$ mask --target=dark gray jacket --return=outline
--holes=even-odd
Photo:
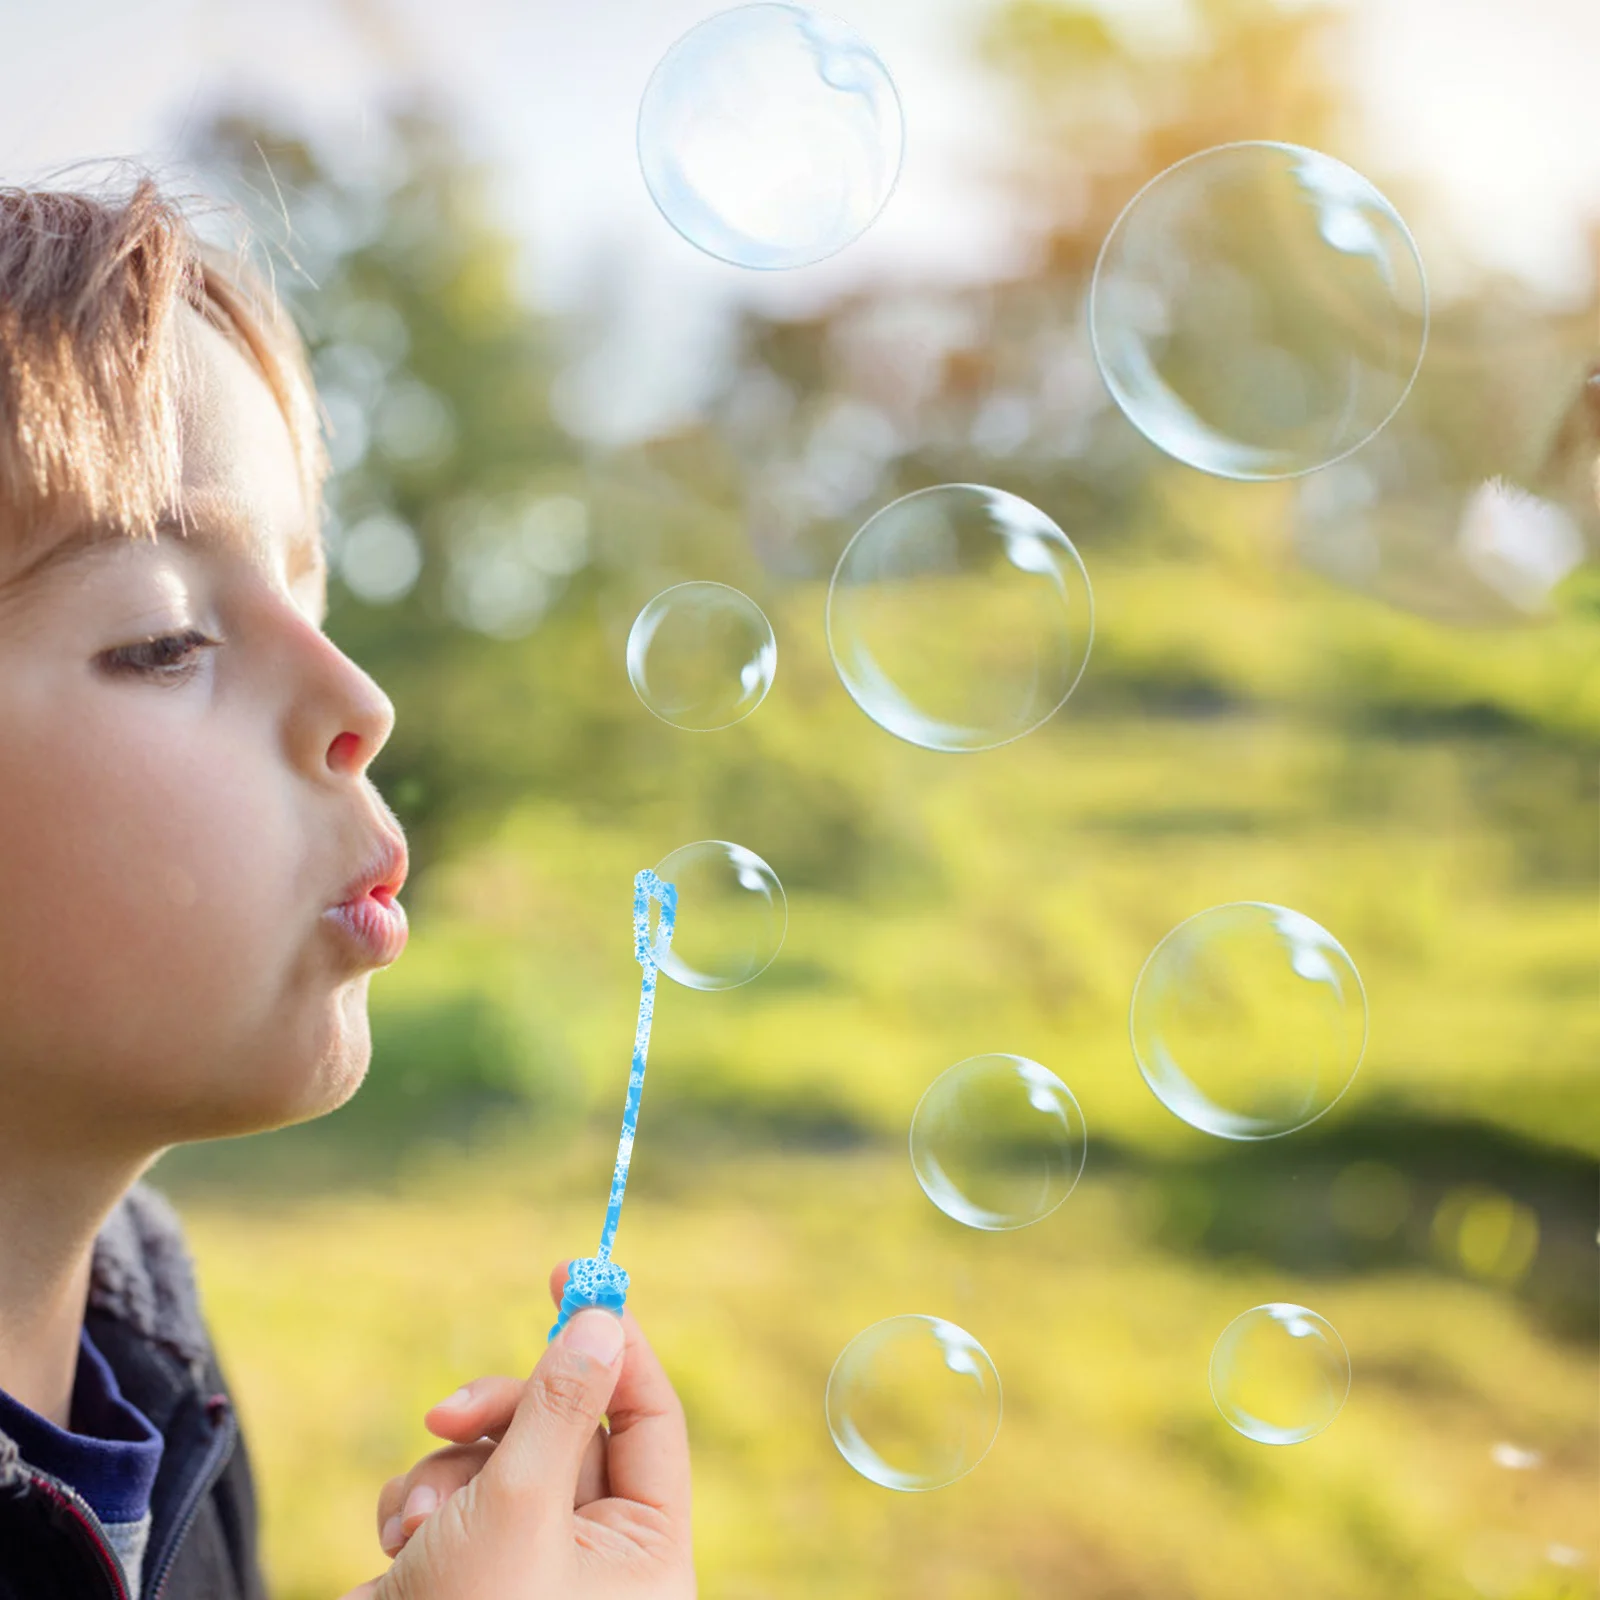
[[[147,1416],[166,1441],[151,1500],[152,1523],[143,1565],[142,1600],[267,1600],[258,1564],[256,1510],[250,1465],[233,1406],[198,1305],[193,1270],[176,1213],[160,1192],[137,1182],[115,1209],[95,1240],[86,1317],[87,1331],[112,1368],[124,1396]],[[94,1512],[68,1485],[22,1461],[14,1440],[0,1430],[0,1600],[127,1600],[125,1576]]]

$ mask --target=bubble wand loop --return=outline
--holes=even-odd
[[[628,1273],[610,1259],[628,1178],[647,1061],[660,957],[669,951],[674,928],[677,899],[677,889],[647,868],[636,874],[633,914],[635,956],[642,969],[640,998],[630,1075],[609,1200],[597,1256],[572,1261],[559,1312],[548,1338],[552,1340],[577,1310],[598,1306],[621,1313],[629,1285]],[[649,926],[651,902],[661,908],[656,936],[652,942]]]

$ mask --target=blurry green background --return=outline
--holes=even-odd
[[[412,839],[411,948],[373,987],[374,1063],[359,1096],[319,1124],[168,1154],[152,1176],[180,1201],[261,1478],[267,1560],[278,1600],[324,1600],[377,1571],[376,1490],[432,1447],[422,1411],[473,1375],[527,1372],[543,1346],[550,1264],[593,1249],[606,1193],[639,982],[628,929],[632,873],[693,838],[736,839],[774,864],[790,897],[781,957],[747,988],[706,995],[664,984],[619,1257],[690,1416],[701,1588],[708,1597],[1025,1597],[1579,1600],[1597,1594],[1597,806],[1600,580],[1586,436],[1563,420],[1600,341],[1595,314],[1485,273],[1438,303],[1425,368],[1385,447],[1430,463],[1412,506],[1351,552],[1305,537],[1304,484],[1229,485],[1159,457],[1108,403],[1089,358],[1082,303],[1100,239],[1138,185],[1184,154],[1234,138],[1289,138],[1352,160],[1406,212],[1410,195],[1351,119],[1329,14],[1254,0],[1208,0],[1182,49],[1140,54],[1092,12],[1025,0],[992,11],[971,45],[1020,110],[1016,160],[993,178],[1025,195],[1041,247],[1014,279],[965,288],[910,277],[853,288],[804,316],[739,315],[711,398],[672,431],[608,446],[561,424],[558,375],[605,337],[604,285],[586,317],[537,311],[518,290],[519,249],[447,108],[421,94],[389,104],[381,168],[336,162],[293,120],[240,106],[193,120],[190,156],[252,220],[312,346],[339,469],[330,493],[331,635],[392,694],[399,722],[373,773]],[[1077,543],[1096,589],[1095,650],[1072,701],[1034,736],[980,756],[940,756],[896,742],[859,713],[832,674],[821,623],[828,573],[855,526],[901,492],[947,480],[994,484],[1041,506]],[[1160,1107],[1134,1068],[1125,1016],[1138,966],[1166,929],[1205,905],[1246,898],[1287,903],[1327,926],[1356,958],[1371,1002],[1370,1047],[1351,1092],[1315,1126],[1257,1147],[1206,1139]],[[834,1356],[867,1323],[908,1310],[950,1317],[985,1343],[1005,1382],[1006,1418],[990,1457],[948,1490],[898,1497],[857,1478],[829,1443],[821,1397]],[[911,1108],[945,1066],[990,1050],[1033,1056],[1072,1086],[1090,1129],[1086,1176],[1059,1212],[1014,1235],[964,1231],[924,1200],[905,1154]],[[623,671],[627,627],[653,593],[691,577],[737,585],[767,610],[780,640],[777,685],[754,717],[711,736],[677,732],[643,710]],[[1309,1303],[1342,1333],[1355,1375],[1344,1413],[1312,1442],[1272,1451],[1232,1434],[1212,1406],[1205,1369],[1218,1332],[1264,1300]],[[1463,498],[1496,473],[1567,507],[1592,555],[1548,594],[1504,598],[1453,535]]]

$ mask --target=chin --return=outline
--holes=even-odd
[[[333,999],[324,1047],[318,1054],[316,1068],[309,1083],[309,1103],[295,1122],[324,1115],[344,1105],[362,1086],[371,1061],[372,1044],[368,1006],[368,990],[371,976],[368,972],[341,989]]]
[[[242,1125],[229,1130],[233,1134],[269,1131],[321,1118],[345,1104],[360,1089],[370,1064],[372,1045],[367,1006],[368,973],[335,992],[310,1039],[285,1041],[255,1078],[262,1092],[245,1103],[235,1102],[232,1111]]]
[[[113,1091],[119,1104],[107,1106],[127,1140],[148,1140],[151,1149],[259,1134],[318,1119],[346,1104],[361,1087],[370,1065],[372,1042],[367,1007],[368,973],[339,986],[303,1024],[265,1034],[259,1027],[249,1030],[248,1042],[213,1042],[191,1058],[163,1058],[160,1071],[119,1073]]]

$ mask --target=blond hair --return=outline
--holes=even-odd
[[[288,316],[241,250],[232,260],[194,234],[180,205],[144,175],[126,196],[113,198],[55,189],[0,188],[0,514],[25,530],[61,515],[99,523],[119,533],[153,535],[157,520],[180,503],[181,459],[173,321],[179,305],[188,305],[230,341],[261,373],[288,425],[308,507],[317,507],[328,465],[303,343]]]

